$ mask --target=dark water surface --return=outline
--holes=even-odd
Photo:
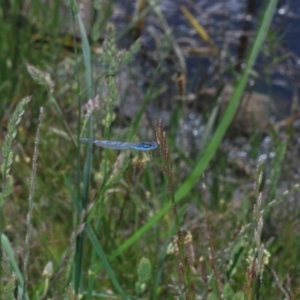
[[[229,76],[225,70],[229,67],[229,63],[233,63],[237,69],[242,67],[248,48],[251,43],[263,6],[261,1],[232,0],[226,1],[214,1],[202,0],[198,1],[168,0],[159,1],[159,7],[176,41],[184,53],[190,91],[194,92],[201,79],[207,86],[214,85],[217,80],[215,63],[220,68],[222,76]],[[255,66],[256,73],[251,77],[255,85],[254,90],[270,95],[278,108],[277,113],[280,118],[289,115],[293,96],[299,96],[300,62],[300,6],[298,0],[280,1],[268,36],[262,51]],[[209,34],[213,42],[222,52],[223,57],[212,58],[209,51],[200,55],[188,53],[184,49],[204,50],[209,49],[207,44],[199,36],[189,23],[179,7],[185,6]],[[150,12],[145,19],[145,27],[141,34],[142,42],[148,52],[154,51],[158,48],[159,34],[163,34],[163,29],[160,21],[154,13]],[[134,11],[133,2],[116,1],[113,19],[121,32],[126,27]],[[145,75],[152,76],[150,71],[145,70]],[[126,45],[126,37],[122,40]],[[145,68],[150,67],[146,63]]]
[[[198,1],[168,0],[159,1],[159,8],[165,19],[167,26],[171,30],[173,38],[183,53],[187,72],[187,93],[193,100],[185,109],[176,137],[176,145],[186,153],[197,155],[203,148],[202,138],[206,128],[206,123],[201,106],[204,98],[201,93],[209,91],[217,87],[221,82],[232,83],[232,73],[230,69],[241,70],[247,54],[247,50],[251,45],[263,7],[262,1],[231,0],[225,1],[214,1],[202,0]],[[257,61],[250,79],[252,92],[262,101],[267,97],[270,101],[270,114],[274,122],[278,122],[298,110],[298,106],[300,74],[300,3],[296,0],[280,1],[270,29]],[[147,14],[141,36],[143,54],[135,61],[135,67],[140,68],[139,88],[149,88],[149,82],[153,79],[155,88],[161,88],[164,92],[158,96],[156,104],[149,103],[147,114],[152,119],[162,118],[167,127],[168,133],[172,132],[171,118],[176,106],[176,85],[171,79],[173,73],[182,68],[177,56],[170,49],[165,37],[166,28],[162,24],[162,20],[153,11]],[[249,136],[242,134],[231,140],[225,141],[222,149],[228,153],[228,162],[242,161],[244,173],[253,172],[259,156],[268,162],[269,168],[275,155],[272,139],[267,134],[258,141],[258,153],[253,153],[253,141],[249,140]],[[125,1],[116,1],[112,21],[116,24],[119,33],[126,29],[134,13],[134,5]],[[204,42],[188,22],[180,8],[183,5],[188,9],[208,33],[212,41],[220,51],[220,55],[214,56],[207,42]],[[296,147],[288,156],[286,163],[294,165],[295,169],[286,170],[290,177],[299,178],[300,171],[294,161],[298,151]],[[121,107],[122,112],[128,110],[127,114],[128,118],[139,101],[132,100],[133,96],[128,96]],[[121,35],[120,48],[129,46],[132,42],[129,34]],[[156,65],[163,60],[159,75],[155,73]],[[288,187],[289,182],[281,182],[283,190]],[[297,120],[294,125],[295,131],[299,130],[300,125]],[[267,119],[266,114],[257,116],[263,121]],[[299,144],[300,138],[295,137],[295,143]]]

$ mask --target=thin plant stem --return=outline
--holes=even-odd
[[[207,236],[209,247],[209,254],[208,252],[210,266],[213,271],[214,275],[216,288],[218,296],[219,299],[223,299],[222,293],[221,290],[221,285],[219,277],[219,273],[217,268],[216,265],[216,261],[214,249],[211,236],[211,232],[209,214],[208,204],[207,197],[207,192],[206,185],[203,180],[202,186],[202,190],[204,202],[205,215],[206,229]]]
[[[160,119],[159,122],[156,134],[161,160],[161,164],[162,170],[167,180],[167,188],[168,192],[172,205],[172,209],[175,220],[175,224],[177,228],[177,243],[179,258],[179,268],[185,288],[184,297],[191,300],[195,298],[195,287],[194,282],[191,277],[191,267],[190,258],[188,254],[185,250],[185,241],[182,228],[181,229],[179,218],[177,211],[174,192],[174,186],[173,182],[171,162],[169,149],[166,142],[166,137],[165,133],[162,128],[162,122]]]
[[[28,212],[26,222],[27,231],[25,241],[25,253],[23,269],[24,277],[24,287],[23,292],[22,299],[24,299],[27,288],[28,278],[28,266],[30,254],[30,242],[32,231],[32,227],[31,223],[33,210],[33,199],[35,188],[35,182],[37,166],[38,153],[38,149],[40,138],[40,129],[42,124],[43,112],[43,107],[41,107],[39,117],[37,131],[35,141],[34,151],[32,165],[32,171],[30,181],[30,186],[28,202]]]

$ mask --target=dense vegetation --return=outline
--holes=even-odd
[[[222,109],[217,99],[224,89],[225,81],[217,80],[212,104],[203,114],[205,124],[200,147],[186,146],[184,128],[186,111],[190,110],[192,81],[187,74],[184,53],[178,45],[159,5],[153,2],[136,1],[135,15],[122,31],[109,20],[115,9],[112,1],[94,1],[95,17],[89,30],[83,21],[75,0],[67,0],[66,12],[70,17],[71,36],[62,28],[59,13],[60,1],[54,1],[50,7],[33,0],[27,8],[27,1],[2,1],[0,15],[1,29],[0,36],[1,146],[2,150],[1,163],[0,227],[2,253],[0,260],[1,295],[3,299],[80,299],[90,299],[299,299],[299,211],[297,202],[298,180],[295,170],[298,164],[297,137],[291,121],[284,128],[272,126],[248,130],[246,139],[232,133],[232,122],[262,47],[272,47],[270,24],[278,1],[265,1],[243,67],[239,70],[229,63],[215,75],[221,78],[228,70],[232,77],[232,90],[226,109]],[[133,142],[157,140],[158,149],[153,151],[112,150],[79,143],[81,137]],[[148,15],[153,15],[160,29],[155,48],[148,51],[139,36]],[[205,30],[183,6],[182,12],[208,46],[215,62],[221,54]],[[230,152],[240,139],[248,149],[248,161],[244,164],[230,158]],[[150,64],[138,65],[151,53],[152,72],[150,77],[146,70]],[[268,136],[268,148],[261,149],[264,136]],[[130,36],[129,46],[124,50],[120,46]],[[175,70],[179,71],[175,80],[170,80]],[[124,77],[127,90],[121,88]],[[134,100],[122,104],[125,97]],[[229,52],[227,61],[232,61]]]

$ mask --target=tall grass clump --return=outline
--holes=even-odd
[[[72,192],[72,199],[77,211],[77,226],[85,229],[76,232],[76,244],[72,274],[72,285],[76,294],[86,293],[87,299],[92,299],[96,281],[96,270],[100,265],[104,267],[113,285],[124,300],[127,297],[118,280],[100,241],[96,238],[104,230],[105,210],[106,193],[115,186],[122,177],[128,166],[128,157],[121,155],[115,164],[114,170],[112,172],[109,162],[110,160],[107,152],[105,152],[101,164],[100,172],[103,177],[103,183],[96,198],[92,204],[90,200],[90,193],[92,166],[92,148],[90,144],[87,149],[83,172],[81,172],[81,162],[80,147],[78,147],[78,174],[77,197]],[[121,67],[129,62],[139,49],[139,42],[135,43],[128,51],[119,51],[116,46],[116,42],[115,38],[116,34],[114,26],[109,23],[106,27],[106,37],[103,47],[103,52],[99,60],[103,72],[98,78],[94,78],[92,72],[92,64],[96,58],[91,55],[91,49],[88,38],[76,5],[74,1],[68,1],[69,6],[72,14],[73,24],[78,21],[82,40],[83,62],[85,70],[85,82],[83,90],[88,91],[82,95],[94,103],[99,101],[98,105],[102,108],[101,113],[101,123],[96,125],[101,126],[96,129],[106,139],[110,139],[110,128],[113,121],[113,115],[112,110],[116,102],[118,95],[115,76]],[[79,121],[78,133],[77,137],[80,138],[82,134],[92,138],[95,127],[92,110],[84,119],[83,127],[81,129]],[[79,119],[81,116],[82,103],[80,95],[81,91],[80,86],[82,85],[78,73],[79,68],[77,65],[78,99]],[[86,246],[86,234],[91,243],[90,260],[85,260],[84,255]],[[107,95],[94,83],[98,83],[100,77],[102,80],[100,86],[104,83],[108,91]],[[94,38],[101,34],[94,28],[93,33]],[[84,272],[89,269],[90,271],[90,276],[84,278]],[[82,216],[87,216],[87,211],[91,211],[87,219]],[[93,208],[92,211],[88,208],[90,204]],[[140,280],[144,284],[145,278]],[[96,22],[99,25],[101,21]]]
[[[263,209],[262,202],[263,194],[261,190],[261,186],[263,178],[262,167],[262,161],[260,160],[257,167],[256,180],[254,186],[254,193],[256,200],[253,208],[254,222],[254,248],[250,249],[248,258],[247,259],[249,265],[246,272],[246,281],[244,285],[244,290],[246,299],[249,300],[254,298],[258,299],[260,296],[260,289],[262,284],[265,267],[269,262],[269,258],[270,254],[266,249],[262,241],[263,222]]]
[[[0,280],[1,278],[0,286],[1,290],[3,290],[3,283],[2,278],[4,278],[3,269],[2,270],[4,264],[3,257],[3,253],[5,253],[8,261],[6,261],[10,267],[12,267],[10,275],[12,279],[14,273],[17,277],[18,283],[16,283],[18,288],[18,293],[22,292],[24,282],[20,272],[14,259],[14,256],[8,240],[3,234],[4,224],[4,207],[9,196],[13,191],[13,176],[11,173],[11,168],[14,158],[12,147],[13,141],[16,137],[17,133],[17,128],[25,111],[25,107],[30,101],[31,97],[26,97],[20,101],[15,110],[9,121],[7,128],[7,133],[2,148],[2,152],[3,160],[1,166],[2,183],[0,197],[0,237],[1,235],[0,244]],[[9,289],[10,280],[7,287]]]
[[[170,199],[172,206],[172,210],[177,230],[177,236],[175,242],[177,249],[176,251],[178,255],[179,260],[178,265],[178,269],[180,272],[180,276],[182,280],[182,285],[184,286],[178,288],[179,297],[183,297],[190,300],[195,299],[195,284],[192,278],[192,269],[191,265],[192,253],[188,253],[187,248],[185,244],[190,244],[192,240],[185,241],[184,235],[180,223],[179,214],[178,216],[176,205],[174,191],[174,187],[172,175],[171,160],[169,150],[166,141],[166,136],[163,130],[161,119],[158,124],[157,133],[157,141],[159,146],[159,150],[161,159],[161,167],[164,174],[167,180],[167,188]]]

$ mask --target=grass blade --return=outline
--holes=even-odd
[[[108,274],[114,286],[118,292],[122,299],[129,299],[123,290],[117,279],[111,266],[110,265],[109,261],[95,235],[89,223],[86,226],[86,231],[93,245],[94,249],[100,258],[102,262],[104,267]]]
[[[232,95],[224,115],[203,156],[197,163],[194,169],[178,190],[175,196],[178,201],[185,197],[198,180],[214,155],[226,132],[233,119],[249,76],[267,32],[277,5],[277,1],[270,0],[263,14],[260,26],[248,57],[245,68],[237,85]]]
[[[7,257],[11,270],[15,275],[18,281],[18,294],[20,298],[20,300],[23,294],[23,290],[24,280],[20,270],[18,266],[18,264],[15,258],[13,250],[9,241],[6,235],[2,234],[1,238],[1,242],[2,248]],[[24,291],[26,300],[29,299],[26,291]]]

